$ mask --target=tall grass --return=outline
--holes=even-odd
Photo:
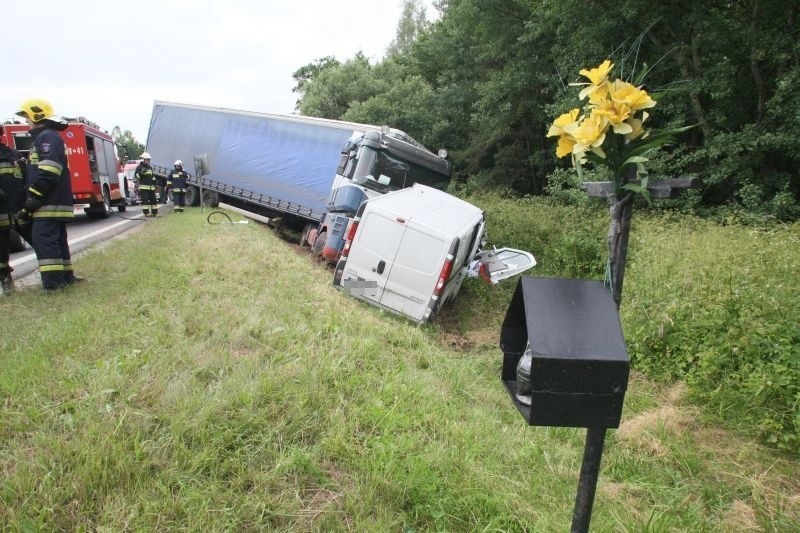
[[[624,307],[624,317],[635,366],[653,376],[687,380],[697,397],[721,417],[741,428],[754,430],[769,443],[784,449],[800,453],[800,326],[797,319],[800,314],[800,224],[777,226],[766,230],[737,226],[721,226],[698,219],[648,216],[634,227]]]
[[[152,220],[129,238],[75,260],[78,271],[91,277],[88,284],[49,296],[30,288],[0,302],[5,319],[0,326],[0,473],[0,523],[10,530],[213,530],[354,531],[441,530],[540,531],[565,530],[570,521],[585,434],[579,429],[526,427],[499,383],[498,314],[490,311],[478,328],[460,322],[458,307],[436,324],[420,327],[346,297],[331,286],[331,272],[256,225],[209,226],[197,211]],[[660,385],[634,373],[627,395],[622,427],[609,435],[592,523],[595,530],[677,529],[706,531],[743,528],[790,529],[800,528],[799,465],[750,441],[703,422],[679,387]]]

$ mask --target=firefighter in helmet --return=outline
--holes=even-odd
[[[12,292],[13,282],[11,274],[13,270],[9,264],[10,252],[10,232],[12,225],[12,217],[22,206],[25,196],[25,186],[23,173],[24,167],[24,161],[20,154],[0,141],[0,286],[3,295],[8,295]]]
[[[156,196],[157,183],[155,174],[150,164],[151,155],[145,151],[141,156],[142,160],[135,169],[134,178],[138,186],[140,193],[142,205],[142,210],[145,217],[151,214],[155,218],[158,213],[158,206]]]
[[[44,291],[52,291],[83,280],[74,275],[68,241],[66,224],[74,219],[70,172],[68,168],[64,142],[58,132],[67,129],[67,121],[55,114],[50,103],[42,99],[32,98],[22,103],[16,114],[26,119],[29,126],[32,142],[27,169],[27,184],[26,199],[17,216],[19,224],[29,224],[32,243],[36,254]]]
[[[183,170],[182,161],[177,159],[174,164],[174,168],[169,174],[166,187],[172,190],[174,207],[175,212],[183,212],[185,205],[186,190],[188,174]]]

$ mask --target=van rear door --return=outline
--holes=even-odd
[[[405,224],[399,222],[380,211],[374,210],[367,210],[360,223],[346,261],[341,284],[352,296],[372,301],[377,304],[381,302],[381,299],[391,266],[396,256],[406,228]]]
[[[418,321],[424,321],[426,311],[449,250],[454,239],[445,237],[428,228],[421,226],[410,224],[404,233],[395,258],[387,275],[382,295],[380,301],[381,305]]]

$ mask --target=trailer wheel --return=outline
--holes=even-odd
[[[190,185],[187,186],[186,195],[185,201],[187,206],[198,206],[200,202],[199,201],[199,190],[196,186]]]
[[[321,256],[322,251],[325,246],[327,239],[327,230],[323,229],[317,236],[312,247],[312,251],[315,256]]]
[[[300,240],[300,246],[303,247],[308,244],[308,238],[310,234],[317,226],[316,224],[306,223],[304,227]]]
[[[219,195],[214,191],[207,190],[203,192],[203,201],[204,205],[209,206],[215,208],[219,206]]]

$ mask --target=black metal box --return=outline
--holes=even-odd
[[[629,361],[617,309],[610,292],[601,281],[548,278],[522,277],[519,281],[502,325],[500,346],[504,354],[502,380],[517,407],[530,425],[574,427],[618,427],[629,376]],[[532,388],[530,407],[517,398],[517,365],[525,350],[529,340],[532,354],[530,377]]]

